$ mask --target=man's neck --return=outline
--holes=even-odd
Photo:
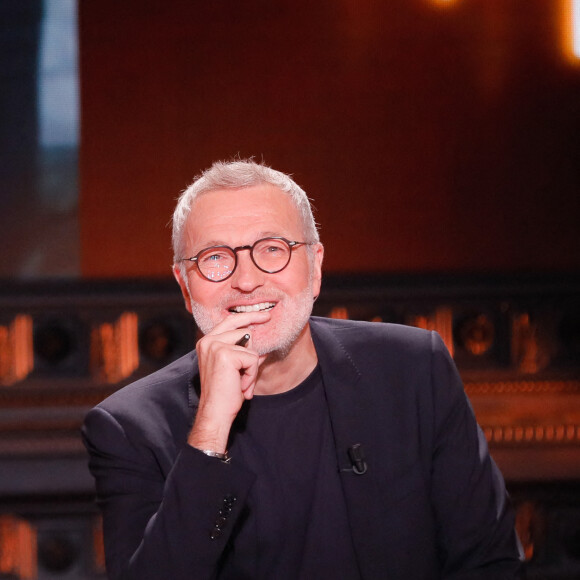
[[[287,354],[281,358],[274,353],[270,354],[260,369],[254,392],[257,395],[275,395],[293,389],[308,377],[318,362],[317,354],[311,336],[309,323],[307,324],[298,338]]]

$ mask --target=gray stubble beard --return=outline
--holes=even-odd
[[[289,353],[307,324],[313,308],[314,298],[312,290],[312,273],[311,271],[307,287],[293,298],[289,298],[285,293],[278,292],[278,302],[274,308],[285,308],[284,316],[274,326],[269,333],[278,338],[267,342],[258,337],[252,339],[252,347],[261,355],[271,355],[271,359],[277,360],[284,359]],[[203,334],[208,334],[221,321],[219,317],[224,307],[219,305],[211,309],[205,307],[191,299],[192,314],[197,325]],[[222,302],[230,301],[233,297],[229,296]],[[270,292],[269,297],[273,298]]]

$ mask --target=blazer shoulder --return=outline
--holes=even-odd
[[[135,381],[123,387],[102,401],[98,406],[112,414],[132,414],[136,412],[141,412],[148,406],[170,406],[173,399],[182,404],[184,395],[187,401],[189,388],[197,372],[197,358],[194,350],[187,354],[159,370]]]
[[[436,333],[414,327],[399,324],[349,320],[341,320],[319,317],[311,317],[311,329],[316,336],[327,337],[333,337],[341,342],[346,347],[355,347],[371,348],[376,345],[400,351],[409,351],[409,353],[433,349],[433,336],[437,336],[436,341],[441,340]]]

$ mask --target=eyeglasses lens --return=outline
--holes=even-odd
[[[197,264],[202,275],[209,279],[218,281],[227,278],[233,271],[235,264],[235,256],[233,251],[228,248],[209,248],[198,257]]]
[[[288,264],[291,256],[290,246],[283,240],[268,238],[259,241],[251,247],[252,258],[257,267],[266,272],[273,273],[280,271]],[[202,275],[208,279],[214,281],[224,280],[232,274],[236,266],[236,257],[234,251],[226,246],[209,248],[198,256],[197,264]]]
[[[287,264],[290,258],[290,248],[284,240],[270,238],[260,241],[254,245],[252,252],[252,256],[257,266],[263,270],[271,273],[276,272],[284,268]]]

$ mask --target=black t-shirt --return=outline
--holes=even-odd
[[[352,544],[345,503],[338,472],[335,448],[320,369],[316,367],[309,377],[296,388],[278,395],[258,396],[246,402],[233,427],[229,453],[257,475],[244,510],[233,532],[219,579],[285,580],[338,578],[347,580],[360,578]]]

